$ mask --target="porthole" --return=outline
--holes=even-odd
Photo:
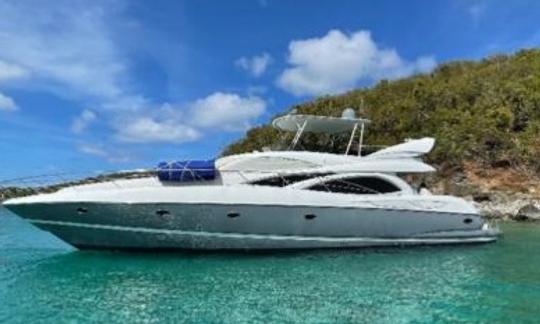
[[[235,218],[240,216],[241,215],[237,212],[232,212],[232,211],[230,212],[226,215],[230,218]]]
[[[170,215],[170,212],[166,210],[162,209],[160,209],[156,211],[156,213],[159,217],[160,216]]]
[[[314,214],[307,214],[304,216],[306,220],[311,220],[316,218],[316,215]]]
[[[80,207],[78,208],[77,209],[77,213],[80,215],[87,213],[89,211],[86,208]]]
[[[473,222],[474,221],[470,218],[466,218],[462,221],[466,224],[469,224]]]

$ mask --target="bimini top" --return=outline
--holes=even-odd
[[[327,133],[334,134],[353,131],[359,125],[370,123],[370,120],[366,119],[352,118],[319,116],[311,115],[302,115],[292,114],[279,117],[275,119],[272,124],[275,128],[286,131],[296,132],[300,130],[304,132],[321,133]]]

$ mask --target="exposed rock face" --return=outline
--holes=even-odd
[[[435,177],[431,183],[435,193],[446,195],[452,195],[464,198],[472,202],[479,211],[485,218],[505,220],[526,221],[540,220],[540,191],[538,185],[540,182],[535,176],[525,180],[523,175],[516,174],[515,171],[510,170],[488,169],[481,171],[487,174],[479,175],[480,171],[476,170],[471,171],[471,166],[469,165],[467,170],[463,171],[453,171],[443,177]],[[475,169],[480,169],[476,165]]]
[[[465,198],[472,200],[475,206],[485,218],[508,220],[523,221],[531,221],[536,220],[540,221],[540,200],[534,196],[522,193],[490,192],[492,193],[485,193],[480,196],[470,196]]]
[[[540,221],[540,210],[539,205],[532,203],[524,206],[520,208],[516,214],[514,215],[513,219],[519,221]]]

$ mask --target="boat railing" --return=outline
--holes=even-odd
[[[69,188],[77,191],[81,186],[91,184],[106,183],[117,188],[127,188],[133,184],[121,180],[145,178],[152,177],[157,178],[158,174],[161,170],[157,168],[128,171],[113,171],[96,174],[97,173],[79,172],[68,172],[45,174],[5,179],[0,179],[0,201],[11,198],[36,194],[41,193],[51,193],[62,189]],[[306,173],[306,170],[217,170],[216,178],[221,180],[225,177],[237,176],[238,180],[231,183],[251,183],[262,180],[272,178],[279,178],[285,185],[290,182],[290,176]],[[210,183],[210,181],[199,176],[198,171],[205,171],[205,169],[187,169],[170,169],[166,171],[181,172],[180,178],[184,176],[182,173],[190,172],[189,176],[194,180],[185,182],[179,181],[161,181],[170,185],[182,185]]]
[[[138,170],[134,171],[125,171],[89,172],[67,172],[44,174],[0,179],[0,201],[14,197],[25,196],[40,193],[49,193],[57,191],[61,189],[71,187],[75,189],[80,185],[100,183],[110,183],[117,187],[121,187],[119,180],[147,177],[154,174],[154,170]]]
[[[102,173],[97,175],[90,175],[82,173],[69,172],[39,175],[35,176],[19,177],[6,180],[0,180],[0,201],[11,198],[36,194],[41,193],[50,193],[67,188],[77,191],[81,186],[91,184],[106,183],[118,188],[129,188],[133,185],[122,180],[136,179],[152,177],[158,178],[158,172],[164,170],[156,169],[143,169],[143,170]],[[224,176],[236,175],[239,180],[231,182],[234,184],[244,183],[259,184],[259,182],[271,179],[281,181],[279,186],[286,186],[296,182],[293,178],[309,173],[308,170],[263,170],[218,170],[217,178],[223,180]],[[188,177],[192,179],[191,181],[162,181],[162,183],[170,185],[198,185],[206,183],[217,184],[209,180],[201,177],[197,171],[207,171],[207,169],[169,169],[166,171],[176,172],[180,172],[180,177],[184,177],[185,173],[189,173]],[[351,186],[362,192],[371,192],[372,189],[343,180],[340,185]],[[326,176],[330,174],[314,175],[310,174],[310,179]],[[333,190],[323,184],[329,192]],[[220,182],[216,183],[226,185],[226,183]]]

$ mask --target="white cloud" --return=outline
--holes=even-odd
[[[25,89],[44,89],[62,97],[76,98],[85,103],[92,102],[97,110],[102,110],[107,118],[116,118],[127,111],[133,114],[144,110],[148,104],[148,100],[130,90],[130,79],[129,62],[115,34],[117,25],[127,26],[126,20],[121,13],[123,2],[62,0],[55,1],[44,6],[39,6],[32,3],[12,0],[0,1],[0,11],[2,15],[0,22],[0,81],[11,82],[22,80]],[[76,133],[82,132],[97,116],[94,111],[86,111],[72,122],[71,130]],[[12,108],[16,106],[4,96],[4,106]]]
[[[392,79],[406,76],[418,72],[425,72],[431,70],[436,64],[434,57],[424,56],[412,62],[402,59],[395,49],[382,49],[374,42],[369,31],[362,30],[350,34],[346,34],[338,30],[331,30],[324,37],[292,41],[289,45],[288,63],[292,66],[283,71],[277,81],[277,85],[283,89],[298,96],[307,95],[318,95],[333,94],[349,90],[356,86],[362,81],[374,81],[386,78]]]
[[[238,130],[248,128],[250,121],[260,116],[266,110],[266,104],[264,100],[256,96],[246,97],[241,97],[237,94],[217,92],[198,100],[191,105],[190,112],[190,119],[192,124],[204,128],[214,128],[225,130]]]
[[[0,82],[24,78],[28,75],[28,71],[20,66],[13,64],[0,60]]]
[[[245,70],[249,72],[252,76],[257,77],[261,76],[265,72],[267,68],[272,62],[272,57],[267,53],[263,53],[261,54],[250,58],[248,57],[242,57],[236,60],[235,63],[236,66]]]
[[[29,85],[53,89],[60,94],[92,96],[102,99],[113,99],[126,94],[122,76],[126,71],[126,63],[111,36],[111,23],[117,6],[110,2],[56,1],[49,3],[44,7],[31,2],[11,1],[0,1],[0,11],[2,15],[0,22],[0,60],[4,62],[0,66],[0,76],[7,78],[20,77],[24,75],[31,76]],[[70,91],[64,91],[67,87]]]
[[[0,111],[14,111],[18,109],[18,108],[15,102],[12,98],[0,93]]]
[[[246,127],[250,121],[263,113],[266,105],[263,100],[255,96],[242,97],[235,94],[217,92],[205,98],[178,107],[154,108],[160,105],[134,91],[127,50],[132,50],[121,43],[126,39],[120,31],[140,28],[137,23],[126,18],[123,12],[124,2],[100,0],[92,1],[60,0],[49,3],[45,6],[37,6],[32,3],[13,0],[0,1],[0,78],[1,84],[23,86],[25,90],[37,89],[52,92],[57,95],[77,100],[85,105],[91,104],[94,109],[85,111],[72,121],[71,130],[75,133],[82,133],[98,116],[110,125],[115,137],[124,142],[142,143],[159,142],[179,143],[197,140],[206,132],[216,130],[234,130]],[[239,66],[246,69],[255,77],[264,73],[272,59],[268,53],[238,61]],[[13,110],[17,107],[11,98],[2,94],[3,110]],[[98,147],[79,149],[97,156],[108,150]]]
[[[117,132],[117,138],[122,142],[142,143],[159,142],[180,143],[196,141],[205,133],[220,131],[232,131],[243,130],[249,126],[251,122],[262,114],[266,108],[265,100],[255,96],[243,97],[233,93],[216,92],[208,96],[181,107],[169,104],[165,104],[156,109],[143,112],[139,112],[139,116],[134,118],[129,115],[125,115],[117,120],[114,125]]]
[[[76,133],[80,133],[84,131],[89,125],[97,119],[97,114],[93,111],[88,109],[84,109],[81,114],[73,120],[71,127],[72,132]]]
[[[119,126],[117,135],[118,139],[125,142],[140,143],[160,142],[181,143],[194,141],[200,138],[201,134],[197,129],[187,125],[168,120],[164,121],[155,119],[150,117],[140,117]]]

